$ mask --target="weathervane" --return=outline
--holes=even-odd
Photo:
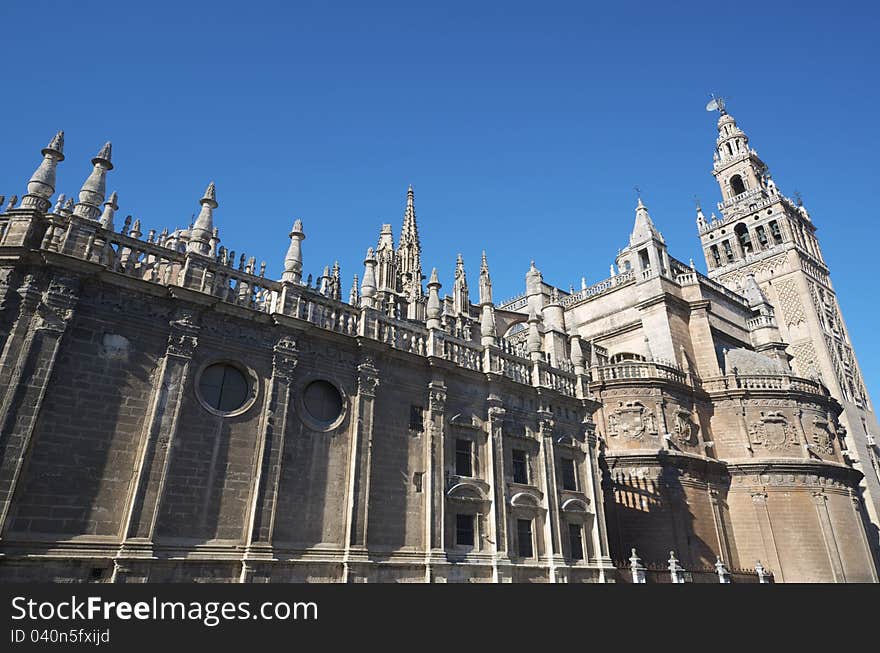
[[[706,111],[718,111],[722,115],[726,114],[725,105],[725,100],[721,97],[717,97],[713,94],[711,94],[712,99],[707,103],[706,107]]]
[[[635,192],[636,190],[638,200],[641,200],[641,191],[639,186],[637,185],[635,186],[634,187]]]

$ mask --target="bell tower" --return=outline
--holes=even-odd
[[[880,427],[862,378],[857,360],[816,234],[816,227],[799,198],[795,201],[783,195],[776,186],[765,163],[750,146],[748,138],[719,100],[709,104],[719,111],[718,130],[712,173],[719,184],[722,200],[708,220],[698,205],[696,219],[709,277],[742,294],[755,282],[772,305],[796,375],[820,379],[845,409],[839,418],[847,432],[848,457],[865,476],[862,483],[867,510],[874,527],[871,534],[875,557],[880,549],[880,470],[876,441],[880,441]]]

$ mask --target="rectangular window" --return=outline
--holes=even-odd
[[[422,406],[412,405],[410,407],[410,418],[409,429],[413,431],[422,431],[424,427],[423,422],[423,410]]]
[[[474,546],[474,516],[467,514],[458,514],[456,517],[456,545]]]
[[[717,245],[711,245],[710,249],[714,262],[715,266],[718,267],[721,265],[721,260],[719,252]]]
[[[569,524],[569,534],[570,554],[573,561],[584,560],[583,539],[583,530],[581,524]]]
[[[576,468],[576,464],[574,460],[569,458],[563,458],[561,461],[561,468],[563,489],[578,491]]]
[[[769,227],[771,232],[771,235],[776,244],[782,243],[782,236],[777,222],[774,220],[769,223]]]
[[[473,442],[466,439],[456,439],[455,462],[455,466],[456,474],[460,476],[465,476],[469,477],[473,475],[473,467],[472,463],[473,455]]]
[[[526,452],[522,450],[514,449],[512,452],[513,480],[515,483],[528,484],[528,469]]]
[[[532,520],[522,519],[517,520],[518,548],[519,556],[523,558],[529,558],[533,556],[532,529]]]

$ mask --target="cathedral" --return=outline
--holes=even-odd
[[[545,279],[534,261],[525,273],[523,294],[501,304],[494,301],[488,253],[470,278],[459,256],[451,289],[442,292],[436,268],[423,267],[413,188],[407,191],[401,231],[385,223],[348,290],[337,264],[308,275],[307,221],[295,220],[278,280],[267,278],[265,263],[220,245],[217,190],[210,183],[189,229],[152,229],[118,214],[118,195],[105,189],[113,166],[110,142],[98,151],[75,198],[56,193],[56,170],[65,157],[63,131],[51,139],[21,198],[0,199],[0,578],[4,582],[644,582],[644,578],[720,582],[876,582],[880,537],[877,423],[809,212],[783,193],[733,117],[719,104],[713,169],[722,194],[715,213],[695,212],[707,272],[674,258],[641,198],[607,280],[566,290]]]

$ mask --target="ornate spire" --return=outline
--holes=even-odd
[[[212,180],[206,189],[204,195],[200,201],[201,209],[197,218],[190,231],[189,240],[187,244],[187,252],[198,253],[196,254],[207,255],[210,253],[210,242],[213,235],[213,223],[212,212],[217,206],[215,185]]]
[[[74,209],[74,215],[90,219],[98,219],[101,211],[100,207],[105,198],[106,180],[106,173],[114,168],[111,162],[111,142],[106,142],[92,161],[93,169],[89,176],[84,183],[79,193],[79,200]]]
[[[414,204],[414,193],[411,184],[408,189],[405,212],[397,251],[398,271],[401,281],[400,289],[411,301],[416,300],[422,296],[422,271],[420,257],[420,242]]]
[[[302,221],[298,218],[294,223],[293,228],[289,234],[290,244],[284,262],[284,271],[282,275],[282,281],[297,284],[301,283],[303,264],[301,243],[306,237],[303,231]]]
[[[397,291],[397,262],[394,247],[392,227],[390,224],[383,224],[380,233],[377,245],[375,252],[377,264],[376,273],[376,286],[378,291],[390,292]]]
[[[100,218],[100,224],[102,228],[112,231],[114,230],[114,223],[113,221],[116,209],[118,211],[117,198],[117,194],[114,190],[106,202],[104,202],[104,206],[102,214]]]
[[[486,346],[495,345],[497,341],[496,326],[492,296],[492,287],[485,250],[482,254],[479,283],[479,300],[481,307],[481,317],[480,321],[481,335],[481,345]]]
[[[349,297],[349,304],[352,306],[358,306],[360,298],[359,287],[359,278],[356,273],[353,277],[353,281]]]
[[[426,311],[427,320],[426,325],[428,329],[439,329],[442,310],[439,294],[439,290],[441,287],[438,277],[436,268],[433,268],[428,285],[428,299]]]
[[[483,305],[492,303],[492,285],[485,250],[482,253],[482,255],[479,284],[479,303]]]
[[[453,301],[454,311],[456,315],[470,316],[470,304],[469,293],[462,255],[457,254],[456,266],[454,275],[453,296]]]
[[[43,160],[33,174],[27,186],[27,192],[22,201],[22,208],[36,208],[41,211],[46,211],[51,206],[50,199],[55,190],[56,172],[57,164],[64,160],[63,150],[64,142],[64,131],[59,131],[51,140],[47,146],[41,150]]]

